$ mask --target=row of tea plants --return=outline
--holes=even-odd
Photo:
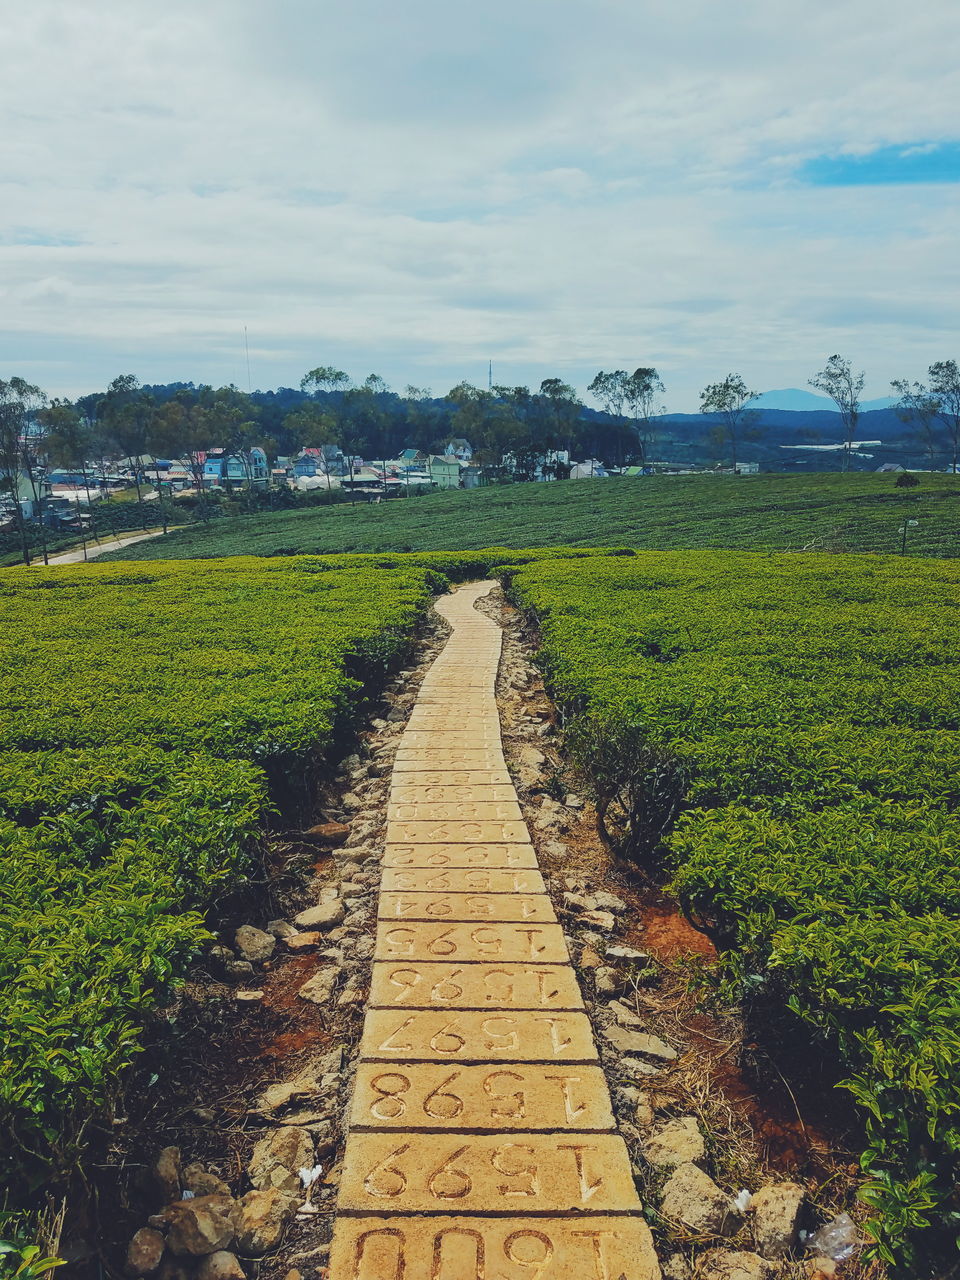
[[[947,561],[726,552],[645,553],[626,558],[530,564],[511,575],[515,597],[541,629],[541,660],[566,718],[570,744],[593,776],[603,826],[637,859],[667,856],[683,905],[723,948],[726,972],[756,1018],[796,1032],[797,1020],[844,1062],[846,1087],[861,1107],[867,1135],[863,1197],[873,1209],[870,1226],[878,1256],[913,1267],[960,1224],[953,1193],[960,1147],[960,733],[960,568]]]
[[[253,864],[265,814],[291,779],[302,779],[331,748],[364,697],[407,652],[417,620],[443,579],[422,566],[340,560],[238,560],[13,570],[0,574],[0,1110],[0,1181],[15,1202],[25,1203],[33,1190],[69,1174],[95,1126],[108,1125],[121,1095],[125,1069],[141,1047],[150,1016],[209,936],[205,912]]]

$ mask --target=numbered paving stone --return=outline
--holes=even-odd
[[[516,794],[513,786],[507,783],[497,785],[480,781],[482,774],[477,774],[475,783],[459,784],[453,781],[434,784],[413,784],[404,781],[393,785],[390,791],[390,804],[404,804],[433,805],[454,803],[483,804],[487,805],[508,802],[516,803]]]
[[[440,703],[445,707],[459,706],[464,707],[477,707],[486,710],[496,706],[493,686],[494,676],[492,673],[485,677],[491,688],[454,689],[439,687],[429,684],[422,686],[416,702],[416,709],[428,708]]]
[[[403,736],[427,733],[452,734],[479,733],[483,738],[500,741],[500,725],[498,717],[457,707],[435,713],[425,712],[415,712],[406,723]]]
[[[469,844],[492,843],[530,843],[530,836],[524,822],[477,822],[452,820],[447,822],[439,821],[387,822],[387,843],[465,843]]]
[[[494,702],[498,663],[494,665],[485,661],[478,663],[466,663],[455,668],[449,667],[428,676],[421,687],[421,694],[439,692],[448,698],[450,702],[463,701],[485,697],[490,705]]]
[[[404,748],[401,743],[394,761],[393,770],[394,776],[413,771],[434,771],[439,769],[458,770],[495,770],[506,773],[506,767],[500,746],[492,744],[486,749],[474,750],[427,748]]]
[[[455,694],[448,694],[444,702],[418,701],[411,713],[411,721],[416,718],[434,721],[458,721],[461,729],[471,728],[476,725],[499,726],[499,714],[495,698],[492,694],[478,693],[466,700]]]
[[[378,922],[374,956],[375,960],[441,961],[458,963],[499,961],[510,962],[564,963],[570,960],[561,926],[550,923],[431,923],[425,922],[395,923],[382,919]]]
[[[423,735],[433,735],[436,740],[431,745],[442,745],[448,737],[468,734],[475,734],[485,741],[500,745],[501,735],[499,722],[495,717],[480,716],[459,710],[455,713],[446,713],[442,716],[427,716],[416,714],[409,719],[404,729],[402,737],[404,743],[415,742]]]
[[[350,1124],[351,1132],[362,1130],[408,1130],[412,1129],[550,1131],[615,1131],[615,1126],[602,1068],[591,1066],[562,1067],[511,1063],[500,1066],[482,1065],[453,1068],[448,1064],[393,1065],[366,1063],[358,1067]]]
[[[415,709],[435,707],[448,710],[454,707],[469,707],[492,713],[496,706],[495,682],[493,677],[470,681],[466,678],[445,677],[443,681],[426,686],[421,691]]]
[[[466,659],[462,662],[454,664],[447,664],[429,674],[422,683],[421,690],[441,688],[452,696],[462,693],[471,693],[481,689],[492,697],[494,692],[498,663],[489,662],[484,654],[478,660]]]
[[[416,771],[408,770],[392,779],[391,794],[396,791],[445,788],[492,790],[509,792],[509,796],[496,795],[495,799],[508,798],[516,795],[507,768],[481,769],[460,769],[454,768],[436,769],[427,768]],[[407,776],[412,772],[416,772],[416,777]]]
[[[419,697],[411,712],[412,716],[428,717],[437,719],[461,717],[461,724],[467,722],[472,725],[475,721],[488,721],[492,723],[499,723],[499,711],[494,693],[476,689],[469,691],[465,695],[453,690],[441,690],[442,698],[432,698],[430,690],[422,701]]]
[[[367,1013],[360,1048],[360,1061],[377,1062],[447,1061],[452,1062],[597,1062],[597,1053],[586,1014],[574,1012],[493,1011],[481,1012],[446,1010],[435,1011],[370,1009]]]
[[[660,1280],[661,1274],[647,1223],[638,1213],[625,1217],[591,1216],[577,1219],[473,1218],[437,1216],[428,1218],[364,1217],[340,1219],[335,1226],[330,1261],[329,1280]]]
[[[427,749],[442,749],[483,750],[490,744],[500,747],[501,737],[499,727],[488,727],[481,726],[466,728],[461,724],[449,730],[406,730],[402,736],[402,746],[405,750],[419,747]]]
[[[534,894],[420,893],[397,893],[381,891],[379,902],[379,919],[430,921],[435,920],[508,922],[513,921],[556,922],[556,917],[550,899],[544,894]]]
[[[387,1208],[410,1213],[448,1209],[453,1205],[466,1212],[517,1210],[528,1214],[581,1210],[604,1211],[639,1208],[624,1141],[615,1135],[546,1135],[531,1133],[512,1135],[448,1135],[367,1132],[351,1135],[344,1162],[338,1203],[342,1212],[382,1212]]]
[[[467,688],[482,682],[488,684],[492,688],[497,678],[502,656],[499,650],[487,647],[466,648],[462,651],[437,664],[437,668],[428,672],[425,683],[444,683],[450,681],[455,682],[458,689]]]
[[[465,652],[445,660],[438,660],[427,674],[423,683],[427,685],[443,680],[455,680],[462,683],[471,680],[495,680],[500,662],[500,655],[495,649],[482,652],[472,653]]]
[[[540,872],[535,870],[496,870],[474,869],[433,870],[422,868],[404,870],[388,868],[382,872],[381,890],[388,892],[466,892],[516,894],[545,893],[545,886]]]
[[[471,725],[476,719],[499,723],[499,711],[494,693],[481,689],[468,690],[465,694],[455,690],[443,689],[435,692],[428,689],[425,697],[419,697],[411,712],[412,716],[439,718],[453,718],[459,715],[462,723],[468,720]]]
[[[522,815],[516,799],[506,801],[444,800],[418,802],[404,802],[392,798],[388,804],[387,815],[389,821],[469,821],[522,822]]]
[[[441,701],[438,696],[423,703],[418,703],[404,727],[405,732],[414,730],[427,731],[436,727],[447,733],[452,730],[463,732],[477,723],[489,729],[499,729],[500,721],[493,695],[484,693],[482,698],[465,701],[458,697],[448,695]]]
[[[440,661],[449,661],[467,651],[498,653],[502,643],[502,634],[496,625],[488,620],[474,622],[480,616],[476,613],[455,620],[456,631],[439,657]]]
[[[539,965],[533,964],[453,964],[437,962],[378,962],[374,964],[369,1007],[399,1008],[534,1009],[580,1010],[583,1006],[581,992],[570,964]]]
[[[387,843],[381,865],[386,869],[394,868],[509,869],[536,869],[538,865],[533,847],[529,844],[474,844],[464,845],[442,844],[391,844]]]

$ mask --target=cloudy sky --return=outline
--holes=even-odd
[[[800,386],[837,350],[867,372],[866,396],[886,395],[891,376],[921,377],[932,360],[959,356],[960,7],[955,0],[561,0],[164,0],[5,0],[0,75],[0,378],[19,373],[56,394],[82,394],[127,371],[145,380],[248,384],[243,331],[247,326],[253,387],[296,385],[305,370],[321,363],[444,391],[462,378],[484,384],[490,358],[496,382],[534,384],[558,374],[583,389],[597,369],[657,365],[673,410],[694,410],[703,384],[737,370],[757,389]]]

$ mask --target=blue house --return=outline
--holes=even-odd
[[[266,455],[262,448],[255,446],[243,453],[229,453],[223,448],[207,450],[204,461],[203,482],[205,488],[230,488],[247,484],[257,487],[266,487],[269,483],[269,471]]]

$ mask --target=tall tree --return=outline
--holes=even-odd
[[[665,404],[658,403],[659,397],[665,393],[665,387],[655,367],[638,367],[627,379],[625,385],[625,402],[632,419],[643,463],[647,463],[649,450],[655,436],[653,418],[666,412]]]
[[[586,389],[598,402],[602,410],[614,419],[618,460],[622,466],[624,459],[623,445],[624,408],[627,397],[627,389],[630,375],[624,370],[616,370],[611,372],[599,371]],[[591,452],[595,451],[591,445]]]
[[[431,389],[407,385],[402,398],[406,423],[412,435],[412,443],[417,449],[429,452],[437,441],[437,436],[441,429],[439,412],[433,401]]]
[[[320,366],[306,373],[300,383],[301,390],[310,392],[325,391],[342,391],[348,389],[352,381],[346,373],[331,366]]]
[[[930,393],[935,396],[939,404],[938,415],[946,428],[950,444],[951,466],[952,473],[957,473],[960,460],[960,371],[956,360],[938,361],[928,367],[928,374],[930,381]]]
[[[706,414],[718,414],[722,420],[717,435],[718,442],[728,443],[731,449],[733,466],[736,470],[738,445],[742,441],[756,436],[756,414],[747,408],[750,401],[756,398],[757,393],[749,389],[741,375],[729,373],[722,382],[708,385],[700,394],[700,412]]]
[[[163,452],[186,461],[198,499],[198,515],[203,522],[209,518],[208,504],[204,484],[205,454],[218,443],[218,424],[212,420],[208,405],[213,389],[208,386],[202,386],[196,390],[182,389],[158,411],[153,423],[152,434],[155,452]]]
[[[927,450],[931,469],[935,466],[936,449],[938,442],[935,427],[940,417],[940,401],[921,383],[902,379],[890,381],[892,389],[898,393],[899,399],[895,408],[901,420],[916,427]]]
[[[229,469],[230,457],[239,458],[243,469],[249,505],[253,505],[253,465],[252,448],[263,445],[264,437],[251,396],[241,391],[234,384],[214,390],[201,387],[200,395],[202,406],[206,416],[209,436],[224,450],[223,464]],[[229,490],[233,486],[228,473],[223,477]]]
[[[446,399],[456,406],[447,434],[468,439],[472,443],[474,461],[481,466],[483,477],[497,479],[506,475],[504,457],[506,453],[513,453],[516,470],[525,477],[532,466],[530,442],[532,397],[527,387],[494,386],[490,391],[462,381],[447,393]]]
[[[30,565],[29,537],[21,493],[24,481],[28,485],[39,517],[44,560],[47,564],[46,530],[42,509],[43,495],[41,473],[44,428],[38,416],[46,403],[46,396],[40,388],[15,375],[7,381],[0,380],[0,487],[11,494],[15,523],[20,537],[23,562]]]
[[[111,382],[98,410],[98,417],[104,426],[105,434],[120,456],[124,457],[133,473],[142,525],[147,528],[146,515],[143,504],[141,484],[144,472],[144,459],[148,451],[148,440],[154,408],[153,398],[141,386],[135,375],[120,375]]]
[[[573,386],[555,377],[546,379],[541,382],[537,399],[540,407],[546,411],[542,416],[542,430],[539,442],[544,452],[564,447],[572,453],[577,432],[581,418],[582,405]]]
[[[822,392],[834,401],[839,411],[845,434],[845,444],[842,467],[845,472],[848,468],[860,412],[860,398],[865,382],[864,372],[854,375],[850,362],[838,354],[830,356],[824,368],[808,381],[809,385]]]
[[[90,443],[91,421],[80,409],[78,405],[66,399],[55,398],[40,412],[46,431],[46,444],[49,458],[57,466],[79,470],[83,479],[88,510],[91,514],[88,460],[91,450]],[[77,494],[76,504],[85,559],[87,542],[84,524],[84,517],[80,510],[80,500]]]
[[[616,418],[624,417],[624,406],[626,399],[626,386],[629,376],[625,370],[617,370],[611,372],[599,371],[588,386],[587,390],[599,403],[603,411]]]
[[[75,404],[80,413],[84,437],[84,447],[86,451],[82,464],[78,462],[81,467],[87,501],[88,511],[93,511],[90,486],[91,461],[99,454],[103,454],[102,441],[102,427],[99,416],[103,397],[98,393],[92,393],[76,399]],[[94,535],[99,543],[99,537],[94,524]]]
[[[286,415],[283,420],[283,431],[288,434],[296,448],[315,448],[334,441],[336,437],[336,418],[327,408],[317,402],[308,401]]]

